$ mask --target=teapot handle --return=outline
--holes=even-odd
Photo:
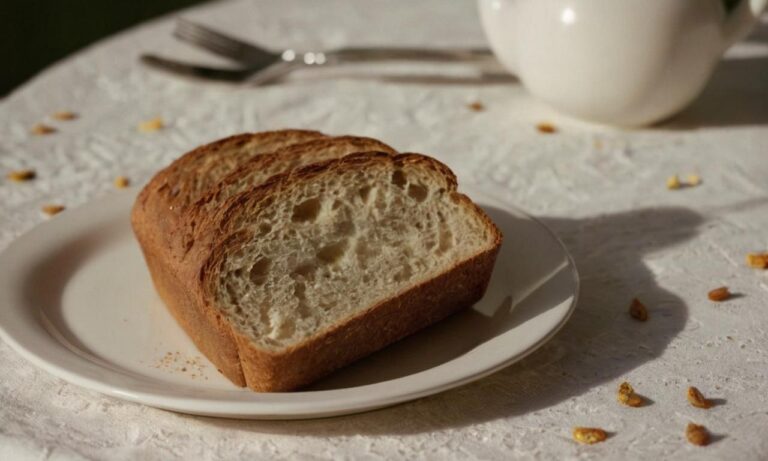
[[[724,38],[724,49],[728,48],[736,42],[745,37],[753,27],[768,4],[768,0],[739,0],[737,6],[731,13],[724,26],[723,36]]]

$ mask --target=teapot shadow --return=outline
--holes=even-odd
[[[652,252],[693,239],[704,218],[689,209],[665,207],[645,209],[576,219],[549,217],[543,219],[564,241],[571,252],[581,275],[581,296],[571,319],[554,339],[520,362],[474,383],[412,402],[366,413],[318,420],[282,421],[239,421],[200,417],[193,417],[197,422],[236,431],[274,433],[320,437],[357,434],[414,434],[449,428],[455,428],[536,411],[583,394],[593,387],[626,378],[634,369],[660,356],[685,325],[688,315],[683,299],[657,285],[654,275],[644,262]],[[649,307],[650,320],[641,324],[626,314],[630,300],[637,296]]]

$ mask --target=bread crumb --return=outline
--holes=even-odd
[[[717,302],[721,302],[726,300],[730,298],[731,294],[728,288],[724,286],[712,290],[708,292],[708,298],[713,301]]]
[[[762,269],[768,269],[768,252],[766,253],[752,253],[748,254],[746,258],[748,266],[753,268]]]
[[[674,175],[668,178],[666,184],[668,189],[675,190],[684,188],[695,187],[701,184],[702,180],[700,176],[696,174],[691,174],[687,176],[687,177],[685,182],[681,181],[678,175]]]
[[[56,128],[43,124],[38,124],[32,127],[31,133],[35,135],[46,135],[54,133],[57,131]]]
[[[56,120],[63,121],[69,121],[78,118],[78,116],[76,113],[69,111],[59,111],[52,114],[52,118]]]
[[[701,446],[705,446],[709,443],[710,439],[709,434],[707,430],[704,426],[695,424],[693,423],[689,423],[686,428],[686,437],[689,442],[694,445]]]
[[[41,209],[42,212],[48,216],[52,216],[57,214],[61,212],[66,208],[63,205],[49,204],[48,205],[44,205]]]
[[[14,182],[23,182],[31,180],[36,177],[36,171],[29,169],[24,169],[22,170],[18,170],[12,171],[7,174],[7,179]]]
[[[138,131],[146,133],[159,131],[164,128],[165,125],[163,119],[160,117],[155,117],[155,118],[141,122],[138,127]]]
[[[702,393],[695,387],[692,386],[687,389],[687,398],[690,404],[695,407],[704,409],[708,409],[713,405],[710,401],[704,397]]]
[[[638,407],[643,406],[644,402],[643,398],[637,394],[635,392],[632,386],[627,382],[623,382],[619,387],[617,394],[617,400],[621,403],[627,406],[634,407]]]
[[[666,180],[666,185],[669,190],[674,190],[679,189],[682,187],[682,183],[680,181],[678,175],[674,175],[670,177]]]
[[[558,130],[557,127],[550,123],[546,122],[541,122],[536,125],[537,130],[541,133],[548,134],[552,134],[557,133]]]
[[[573,430],[573,439],[580,443],[585,444],[593,444],[605,441],[607,437],[607,433],[602,429],[598,428],[580,427],[575,427]]]
[[[480,102],[479,101],[475,101],[475,102],[468,104],[469,105],[467,107],[471,110],[475,112],[480,112],[485,110],[485,106]]]
[[[687,176],[687,185],[691,187],[694,187],[699,185],[703,182],[700,176],[696,174],[692,174]]]
[[[638,298],[634,298],[631,303],[629,309],[629,313],[631,317],[639,321],[647,321],[649,316],[648,315],[647,309],[644,304],[640,302]]]
[[[186,356],[177,351],[172,352],[168,351],[152,367],[174,373],[183,373],[192,378],[200,377],[204,377],[206,365],[201,357],[196,357]]]
[[[129,186],[130,185],[130,181],[127,177],[123,176],[117,176],[114,181],[114,186],[119,189],[123,189]]]

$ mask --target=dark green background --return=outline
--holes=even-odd
[[[201,2],[201,0],[157,0],[153,1],[131,0],[0,0],[0,61],[2,68],[0,75],[0,98],[51,63],[99,39],[144,20],[187,6]]]

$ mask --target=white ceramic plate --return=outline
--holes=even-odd
[[[129,212],[137,191],[123,191],[61,214],[16,240],[0,257],[0,336],[30,362],[65,380],[111,396],[169,410],[212,416],[263,419],[311,418],[361,412],[437,393],[478,379],[515,362],[542,345],[565,323],[575,306],[579,285],[576,269],[564,246],[543,224],[508,205],[469,189],[468,194],[485,208],[506,236],[487,294],[477,305],[340,371],[304,391],[289,393],[254,393],[231,385],[197,350],[168,313],[154,291],[139,248],[130,229]]]

